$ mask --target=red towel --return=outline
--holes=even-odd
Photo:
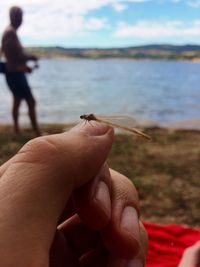
[[[183,253],[184,249],[192,245],[197,242],[200,238],[200,229],[196,229],[182,226],[178,225],[163,225],[144,222],[144,225],[148,233],[149,237],[149,246],[147,258],[147,267],[177,267]]]

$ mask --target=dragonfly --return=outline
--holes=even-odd
[[[135,134],[146,139],[151,140],[151,137],[148,135],[133,127],[136,125],[136,120],[133,119],[133,118],[126,116],[102,116],[91,114],[85,114],[80,116],[80,119],[83,119],[87,121],[91,121],[93,120],[102,123],[104,123],[113,127],[119,128],[129,132],[133,134]]]

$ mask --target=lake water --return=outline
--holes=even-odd
[[[137,61],[125,59],[104,59],[100,60],[78,59],[66,60],[40,60],[40,68],[30,75],[28,75],[33,92],[37,100],[38,121],[48,123],[54,122],[59,123],[66,123],[78,120],[80,115],[85,113],[110,114],[120,114],[129,115],[141,121],[152,121],[163,125],[167,125],[186,120],[200,120],[200,64],[190,62],[176,61]],[[10,113],[11,103],[11,96],[5,84],[3,74],[0,77],[0,123],[8,123],[12,122]],[[20,120],[24,123],[28,122],[26,114],[26,107],[23,103],[21,110],[21,115]]]

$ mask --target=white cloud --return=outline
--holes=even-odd
[[[140,3],[152,1],[154,0],[124,0],[124,2],[129,2],[136,3]],[[123,0],[120,1],[123,2]]]
[[[99,19],[97,18],[90,18],[87,22],[86,20],[85,27],[86,29],[91,30],[99,30],[107,28],[109,28],[109,25],[106,18]]]
[[[169,21],[161,22],[155,21],[157,22],[151,21],[140,21],[133,25],[128,24],[124,22],[120,22],[117,29],[114,34],[115,37],[122,38],[131,38],[152,39],[174,37],[199,37],[200,35],[200,20],[198,20],[190,23],[186,23],[182,21]]]
[[[17,4],[22,7],[25,12],[24,18],[25,22],[20,30],[20,36],[26,38],[41,40],[46,40],[54,38],[55,40],[59,38],[68,38],[74,36],[79,36],[87,34],[91,31],[97,31],[101,29],[110,27],[107,20],[103,18],[88,17],[89,12],[96,9],[100,8],[112,2],[111,0],[73,0],[58,0],[54,1],[50,0],[8,0],[4,1],[0,1],[0,18],[1,16],[0,32],[2,32],[8,22],[8,11],[11,6]]]
[[[62,0],[58,0],[54,1],[50,0],[6,0],[4,1],[0,0],[0,15],[1,21],[0,28],[0,32],[2,32],[8,22],[8,11],[11,6],[16,4],[22,7],[25,12],[25,22],[23,26],[20,30],[21,37],[25,38],[29,38],[37,40],[42,40],[50,38],[68,38],[74,36],[78,36],[87,34],[91,31],[97,31],[104,28],[109,28],[109,22],[104,18],[89,18],[90,12],[101,8],[110,5],[111,7],[115,6],[115,9],[121,10],[125,7],[123,4],[124,0]]]
[[[20,36],[25,39],[35,40],[38,43],[45,40],[47,44],[49,40],[55,40],[54,44],[60,39],[67,40],[67,38],[84,36],[103,29],[111,29],[109,22],[109,18],[101,17],[95,17],[91,12],[106,6],[112,7],[117,12],[122,12],[127,8],[130,3],[139,3],[151,1],[162,1],[160,0],[54,0],[0,0],[0,16],[1,20],[0,27],[0,33],[2,32],[8,22],[8,10],[11,6],[16,4],[22,7],[25,12],[25,22],[20,30]],[[141,22],[134,25],[130,25],[125,23],[120,23],[114,35],[119,37],[134,36],[139,36],[143,38],[150,36],[154,37],[165,34],[166,35],[177,35],[177,32],[195,35],[195,32],[199,32],[198,26],[192,25],[187,25],[186,29],[180,25],[170,25],[166,23],[157,23]],[[187,1],[191,5],[200,5],[200,0],[165,0],[170,2]]]
[[[194,8],[200,8],[200,0],[188,0],[187,3],[188,5]]]
[[[90,32],[108,28],[109,26],[105,18],[100,19],[96,18],[90,18],[88,19],[80,15],[74,16],[58,16],[55,21],[50,17],[37,18],[36,20],[32,17],[28,19],[26,25],[25,23],[21,31],[21,35],[25,37],[43,40],[47,39],[58,38],[67,38],[75,36],[79,36],[88,35]],[[34,24],[34,27],[30,26]]]
[[[85,14],[89,12],[90,11],[95,10],[108,5],[112,5],[117,6],[122,8],[122,4],[129,2],[137,2],[135,3],[150,1],[148,0],[80,0],[58,0],[54,1],[50,0],[17,0],[19,1],[13,0],[4,0],[6,1],[1,1],[0,6],[1,9],[8,9],[11,5],[15,5],[16,3],[20,6],[24,7],[24,9],[31,12],[35,10],[35,11],[44,10],[58,11],[59,10],[68,14],[72,15],[73,14]]]
[[[112,6],[116,12],[122,12],[128,8],[128,3],[139,3],[137,4],[151,1],[153,0],[113,0],[112,2],[111,0]]]
[[[124,11],[127,7],[125,4],[118,2],[114,3],[113,2],[112,7],[113,7],[115,11],[120,12]]]
[[[177,4],[175,3],[179,3],[183,0],[171,0],[173,4],[174,3]]]

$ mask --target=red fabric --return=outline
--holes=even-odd
[[[147,258],[147,267],[177,267],[181,258],[184,249],[192,245],[197,241],[200,240],[200,229],[196,229],[188,227],[184,227],[179,225],[163,225],[144,222],[144,225],[148,233],[149,239],[149,246]]]

